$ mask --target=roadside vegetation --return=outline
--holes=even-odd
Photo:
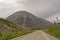
[[[13,38],[21,36],[32,32],[36,30],[29,30],[22,28],[22,27],[15,24],[9,21],[2,18],[0,18],[0,40],[9,40]]]
[[[60,39],[60,23],[51,25],[46,29],[44,31],[50,34],[59,39]]]
[[[19,37],[26,34],[33,32],[33,30],[29,30],[19,31],[14,31],[14,32],[7,30],[3,30],[5,31],[0,32],[0,40],[7,40],[17,37]]]

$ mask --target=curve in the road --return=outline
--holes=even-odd
[[[54,37],[46,33],[41,30],[37,30],[39,31],[36,31],[32,33],[19,37],[12,39],[10,40],[59,40]]]

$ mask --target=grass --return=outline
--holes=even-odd
[[[36,30],[29,30],[22,28],[22,27],[15,24],[9,21],[2,18],[0,18],[0,24],[1,24],[5,27],[8,27],[4,29],[0,27],[0,40],[9,40],[13,38],[20,37],[21,36],[32,32]],[[1,26],[2,25],[0,25],[0,26]]]
[[[55,24],[51,25],[46,29],[44,31],[50,34],[59,39],[60,39],[60,24]]]
[[[5,30],[1,32],[0,35],[0,40],[9,40],[13,38],[19,37],[26,34],[33,32],[33,30],[29,30],[17,31],[12,32],[12,31]]]

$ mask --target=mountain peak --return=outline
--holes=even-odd
[[[17,11],[19,12],[15,12],[21,14],[26,14],[30,12],[24,11]]]
[[[25,28],[32,29],[43,29],[47,27],[47,26],[51,24],[51,23],[41,18],[36,17],[36,16],[29,12],[25,11],[19,11],[15,13],[8,17],[7,16],[7,20],[12,21],[14,23],[19,24],[17,25],[21,25]]]

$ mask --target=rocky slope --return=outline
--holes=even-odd
[[[6,18],[8,20],[13,22],[14,23],[19,24],[17,25],[22,25],[24,27],[22,28],[33,29],[42,29],[47,28],[47,26],[51,24],[51,23],[41,18],[39,18],[32,14],[28,12],[24,11],[19,11],[15,13]]]

